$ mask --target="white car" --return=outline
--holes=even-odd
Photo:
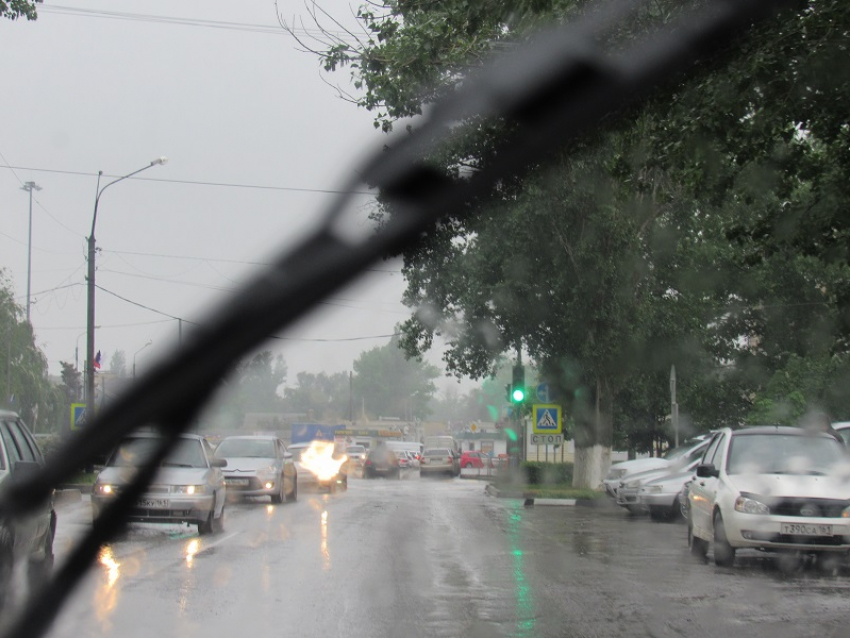
[[[685,469],[676,472],[664,474],[663,476],[644,482],[639,491],[638,498],[640,505],[648,510],[652,520],[667,520],[686,519],[687,508],[684,503],[683,489],[686,483],[694,478],[695,466],[690,466]]]
[[[850,549],[850,473],[845,447],[829,434],[809,432],[798,428],[775,426],[761,426],[739,430],[723,429],[715,435],[688,491],[689,507],[688,540],[691,553],[704,558],[712,543],[715,563],[722,566],[732,566],[738,549],[750,548],[760,550],[814,554],[826,559],[830,553],[847,553]]]
[[[695,436],[678,447],[668,450],[663,457],[657,457],[624,461],[612,465],[603,483],[606,493],[616,499],[619,485],[625,478],[638,473],[652,470],[670,468],[680,463],[686,464],[701,454],[711,436],[710,434]]]
[[[679,481],[679,488],[667,508],[660,508],[654,503],[644,502],[641,498],[644,492],[644,486],[651,484],[658,480],[664,480],[671,476],[678,476],[683,473],[687,477],[692,476],[702,457],[702,453],[708,445],[708,440],[704,445],[696,449],[694,453],[689,455],[687,464],[683,466],[677,462],[667,467],[634,474],[621,481],[617,490],[616,503],[634,513],[648,511],[654,520],[664,520],[672,518],[667,511],[680,490],[685,481]]]

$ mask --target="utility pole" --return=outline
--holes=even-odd
[[[32,210],[33,190],[39,191],[42,189],[35,182],[29,181],[24,184],[20,189],[29,193],[29,211],[28,234],[28,256],[27,279],[27,287],[26,318],[28,323],[30,323],[31,301],[31,275],[32,253]]]
[[[671,410],[671,421],[674,431],[674,446],[679,447],[679,430],[678,407],[676,392],[676,376],[675,365],[672,365],[670,375]]]

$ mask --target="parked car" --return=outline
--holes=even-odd
[[[129,521],[151,523],[181,523],[196,524],[201,535],[223,531],[227,490],[222,469],[228,464],[224,459],[216,458],[211,445],[203,437],[192,434],[181,434],[146,491],[138,500],[128,516]],[[91,500],[94,519],[132,480],[138,467],[148,459],[159,442],[160,435],[155,433],[137,433],[123,439],[108,458],[106,465],[95,479]]]
[[[278,504],[297,500],[298,487],[297,480],[297,473],[292,454],[288,452],[282,440],[272,436],[232,436],[223,439],[215,451],[216,458],[225,459],[228,463],[223,470],[228,496],[235,498],[269,496],[272,503]]]
[[[314,441],[291,444],[287,449],[292,455],[297,470],[298,484],[303,488],[333,491],[339,488],[343,489],[347,488],[350,463],[347,455],[339,450],[332,441]]]
[[[424,449],[422,456],[420,468],[420,472],[423,476],[427,474],[447,474],[451,476],[458,476],[460,472],[460,457],[448,448]]]
[[[641,500],[642,490],[646,484],[684,472],[686,476],[692,476],[695,469],[703,456],[699,454],[683,467],[676,463],[671,466],[630,475],[618,485],[616,503],[634,513],[649,512],[652,518],[660,520],[666,518],[663,508],[655,507],[651,508]],[[681,482],[677,491],[676,497],[681,488]]]
[[[834,552],[845,554],[850,550],[850,486],[846,480],[848,468],[845,448],[832,435],[779,426],[763,426],[738,430],[724,429],[715,435],[689,489],[688,545],[692,554],[703,558],[712,544],[715,564],[731,567],[738,549],[750,548],[758,550],[815,554],[821,557]]]
[[[489,455],[481,452],[471,451],[467,451],[462,453],[460,460],[460,464],[461,468],[483,468],[488,467],[492,464]]]
[[[364,471],[363,476],[368,479],[383,476],[391,478],[400,478],[400,465],[398,453],[394,452],[385,446],[379,445],[368,453],[364,466]]]
[[[850,447],[850,422],[838,422],[832,424],[833,429],[840,435],[844,442],[846,446]]]
[[[647,510],[653,520],[687,520],[686,497],[682,493],[686,485],[693,479],[697,462],[679,471],[665,474],[657,478],[643,482],[638,493],[638,503]]]
[[[22,517],[6,515],[0,511],[0,609],[5,602],[11,586],[14,568],[20,561],[27,560],[27,574],[31,587],[38,587],[49,575],[54,562],[53,544],[57,521],[52,495],[31,514]],[[28,428],[16,413],[0,409],[0,489],[8,483],[36,472],[44,465],[44,460],[40,449]]]
[[[603,485],[607,494],[616,499],[619,483],[628,476],[650,470],[667,468],[675,464],[685,464],[702,454],[711,436],[710,433],[694,437],[678,447],[670,449],[661,457],[629,460],[613,464],[603,481]]]

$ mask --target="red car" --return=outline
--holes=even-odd
[[[480,452],[472,451],[462,452],[460,463],[461,468],[480,468],[489,467],[491,463],[490,455]]]

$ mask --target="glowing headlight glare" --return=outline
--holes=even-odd
[[[849,506],[843,510],[842,513],[842,518],[850,518],[850,506]]]
[[[113,490],[112,486],[108,484],[98,485],[98,491],[103,494],[112,494]]]
[[[739,512],[750,514],[765,515],[770,514],[770,508],[765,504],[753,499],[739,495],[735,502],[734,509]]]

